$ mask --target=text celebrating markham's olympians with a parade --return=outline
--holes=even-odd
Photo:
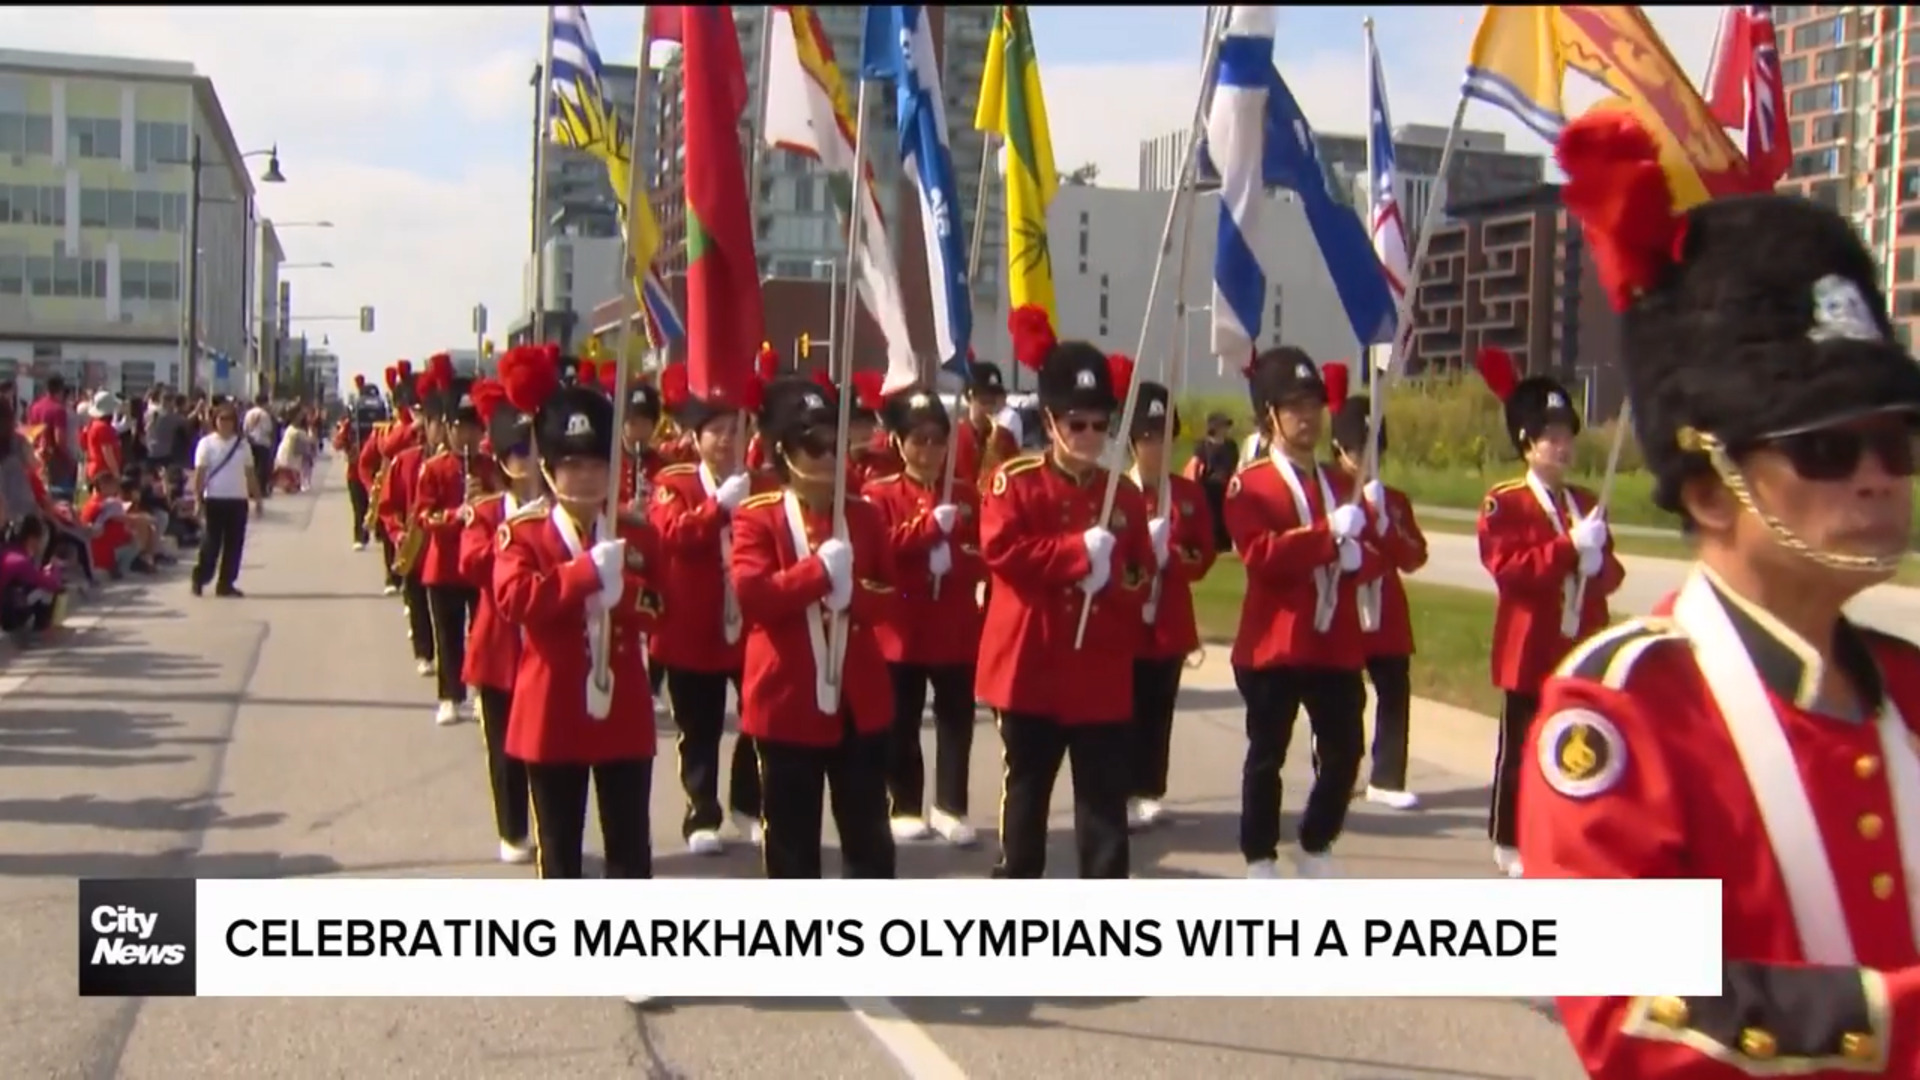
[[[683,997],[1308,996],[1521,996],[1718,993],[1720,983],[1720,883],[1671,881],[1304,881],[1275,884],[1228,881],[488,881],[290,879],[129,884],[192,886],[187,962],[201,996],[592,996],[642,993]],[[139,900],[121,898],[99,924],[155,932]]]

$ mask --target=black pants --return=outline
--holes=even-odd
[[[605,852],[605,877],[609,879],[652,878],[650,803],[652,759],[633,759],[591,764],[526,764],[536,842],[536,866],[542,879],[574,879],[582,877],[589,780],[593,788]]]
[[[1132,730],[1129,723],[1063,723],[1048,717],[1010,712],[999,715],[998,726],[1003,745],[1004,786],[999,827],[1003,852],[992,876],[1003,878],[1039,878],[1045,875],[1048,819],[1052,792],[1064,757],[1069,765],[1074,799],[1074,827],[1080,877],[1088,880],[1130,877],[1130,843],[1126,810]]]
[[[1130,793],[1135,798],[1159,800],[1166,795],[1170,756],[1170,745],[1179,689],[1185,663],[1185,657],[1160,659],[1136,659],[1133,668],[1133,746],[1131,754]]]
[[[529,786],[527,766],[506,753],[505,746],[512,701],[512,691],[482,686],[477,688],[479,720],[485,742],[490,791],[498,836],[501,840],[517,844],[525,843],[529,830]]]
[[[53,598],[34,601],[27,600],[27,591],[23,589],[10,589],[7,595],[0,598],[0,632],[13,633],[27,631],[45,631],[51,626],[54,609]]]
[[[974,691],[975,666],[969,664],[937,666],[890,664],[894,697],[894,713],[886,771],[891,815],[898,817],[921,817],[925,809],[925,771],[920,734],[930,686],[932,693],[935,730],[935,757],[934,808],[960,819],[967,814],[970,757],[975,718]]]
[[[254,465],[255,476],[259,478],[259,491],[263,499],[272,493],[275,485],[272,481],[275,472],[274,461],[274,448],[249,443]]]
[[[1503,705],[1489,818],[1489,835],[1497,846],[1517,847],[1517,803],[1521,771],[1526,758],[1529,732],[1540,706],[1539,695],[1507,691]]]
[[[467,630],[478,603],[478,590],[464,585],[423,586],[430,616],[435,668],[439,701],[460,703],[466,701],[467,693],[462,678]]]
[[[1391,791],[1405,791],[1407,787],[1411,688],[1410,683],[1410,657],[1372,657],[1366,663],[1366,673],[1372,684],[1375,700],[1374,728],[1371,747],[1370,787]]]
[[[249,516],[249,501],[243,498],[207,498],[203,504],[204,523],[196,565],[192,573],[192,583],[199,588],[216,581],[219,590],[231,590],[235,585],[241,568]]]
[[[413,574],[404,578],[400,583],[408,617],[409,637],[413,654],[417,661],[432,663],[435,658],[435,647],[433,621],[426,589],[417,570]]]
[[[823,747],[757,741],[763,808],[763,870],[768,879],[817,879],[822,877],[823,795],[829,803],[840,842],[843,879],[893,879],[896,875],[896,849],[889,824],[886,780],[887,734],[858,735],[849,713],[843,717],[843,735],[838,745]]]
[[[391,538],[382,529],[378,538],[382,554],[382,562],[386,587],[399,589],[405,584],[394,568],[397,549]]]
[[[367,488],[363,482],[356,477],[348,481],[347,488],[352,517],[352,537],[355,544],[366,544],[369,539],[369,531],[366,525],[366,520],[370,496]]]
[[[725,724],[727,687],[731,683],[737,695],[740,675],[736,672],[702,672],[681,668],[667,668],[666,687],[678,734],[677,745],[680,779],[688,803],[683,821],[683,837],[700,830],[717,830],[726,818],[719,799],[719,755]],[[752,738],[740,733],[736,739],[730,765],[729,786],[729,809],[758,820],[762,804],[760,774]]]
[[[1304,705],[1312,731],[1317,771],[1298,830],[1298,845],[1308,854],[1325,854],[1341,833],[1364,749],[1364,683],[1360,671],[1297,667],[1259,669],[1235,667],[1235,681],[1245,704],[1245,728],[1248,744],[1243,765],[1240,840],[1242,854],[1249,863],[1276,859],[1280,840],[1282,791],[1281,774],[1299,711]]]

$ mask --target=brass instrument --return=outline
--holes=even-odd
[[[408,577],[416,567],[420,557],[424,552],[429,538],[424,526],[419,520],[417,515],[409,511],[407,518],[406,530],[396,551],[393,568],[397,576]],[[429,457],[423,452],[419,471],[416,475],[416,485],[424,470]]]
[[[979,461],[979,478],[987,477],[1001,462],[996,448],[999,441],[997,437],[1003,427],[995,420],[989,420],[985,434],[980,436],[976,427],[976,441],[980,443],[978,447]]]

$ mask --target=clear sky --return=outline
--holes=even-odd
[[[542,7],[42,7],[0,6],[0,40],[11,48],[188,61],[213,79],[244,150],[278,144],[289,183],[262,188],[263,212],[282,221],[329,219],[336,228],[291,230],[282,237],[290,261],[335,263],[336,269],[290,270],[296,310],[348,312],[370,303],[380,312],[375,334],[334,333],[344,372],[376,373],[388,363],[467,343],[469,309],[485,302],[498,331],[518,306],[529,233],[533,97],[527,80],[541,53]],[[1134,187],[1139,140],[1186,126],[1197,90],[1203,7],[1039,7],[1032,18],[1059,166],[1099,165],[1101,184]],[[1283,7],[1276,49],[1278,65],[1317,130],[1364,131],[1363,18],[1373,15],[1395,122],[1448,123],[1480,7]],[[1705,71],[1718,7],[1648,8],[1676,56],[1697,82]],[[606,61],[631,63],[637,41],[637,7],[589,6],[589,18]],[[1503,131],[1512,146],[1548,151],[1537,139],[1489,107],[1475,107],[1468,126]]]

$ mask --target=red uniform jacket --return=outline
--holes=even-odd
[[[644,513],[653,482],[658,472],[669,463],[659,451],[650,446],[636,453],[629,450],[622,454],[622,468],[620,480],[619,502],[622,507],[631,507]]]
[[[1561,998],[1561,1021],[1587,1071],[1598,1080],[1725,1080],[1754,1076],[1920,1078],[1920,950],[1909,914],[1918,868],[1901,869],[1899,822],[1889,781],[1893,755],[1915,751],[1886,745],[1871,721],[1820,715],[1803,685],[1810,645],[1777,639],[1741,600],[1723,593],[1722,608],[1753,661],[1782,732],[1826,858],[1857,968],[1811,965],[1756,789],[1687,639],[1666,619],[1631,620],[1581,642],[1547,682],[1519,790],[1521,849],[1529,878],[1718,878],[1723,884],[1723,945],[1729,994],[1721,999]],[[1920,650],[1908,642],[1846,625],[1837,639],[1836,655],[1871,705],[1894,701],[1920,748]]]
[[[1200,648],[1192,590],[1193,583],[1204,578],[1216,560],[1213,522],[1205,494],[1199,484],[1182,476],[1172,476],[1169,487],[1171,507],[1168,563],[1161,573],[1157,606],[1140,655],[1148,659],[1183,658]],[[1151,521],[1164,515],[1158,505],[1159,485],[1141,488],[1146,511]]]
[[[725,584],[728,567],[722,560],[721,537],[732,528],[728,516],[706,491],[699,464],[668,465],[655,476],[655,490],[646,516],[658,535],[665,567],[655,580],[663,598],[660,633],[653,640],[654,654],[663,665],[701,672],[736,672],[742,670],[744,639],[730,644],[725,640]],[[753,489],[759,492],[778,482],[762,474],[754,474]]]
[[[1562,530],[1558,532],[1525,478],[1496,485],[1488,494],[1479,518],[1477,531],[1482,562],[1496,582],[1497,602],[1491,652],[1491,677],[1496,688],[1521,693],[1534,693],[1577,641],[1605,627],[1610,620],[1607,599],[1624,580],[1624,568],[1615,556],[1609,536],[1600,573],[1586,585],[1577,632],[1571,636],[1562,635],[1563,587],[1577,576],[1578,554],[1563,530],[1573,523],[1561,505]],[[1597,503],[1596,495],[1582,487],[1568,486],[1580,515],[1588,514]]]
[[[390,495],[396,460],[404,450],[420,446],[424,438],[424,430],[410,421],[393,421],[373,442],[376,447],[374,476],[382,481],[376,503],[379,522],[384,532],[391,538],[397,540],[404,530],[404,511],[409,502],[405,499],[395,502]]]
[[[468,685],[511,691],[520,656],[520,629],[503,617],[493,595],[492,584],[500,531],[510,513],[506,494],[500,493],[483,497],[472,504],[459,540],[459,568],[463,581],[479,590],[479,598],[468,634],[461,678]],[[538,499],[531,506],[546,509],[548,504]]]
[[[977,484],[986,484],[993,469],[1020,456],[1021,448],[1010,430],[990,420],[985,430],[975,428],[966,418],[960,417],[953,426],[950,449],[955,458],[955,468],[957,477],[974,479]],[[983,457],[981,450],[983,445],[989,447],[989,453]]]
[[[1075,649],[1075,636],[1086,595],[1078,585],[1091,568],[1081,534],[1098,523],[1107,479],[1104,470],[1077,480],[1042,455],[1015,458],[996,470],[981,505],[981,551],[990,575],[975,690],[983,701],[1003,711],[1047,717],[1063,723],[1126,723],[1132,715],[1132,664],[1146,636],[1142,613],[1155,563],[1143,499],[1129,480],[1119,484],[1110,529],[1116,536],[1109,581],[1095,597],[1082,647]]]
[[[864,498],[878,509],[890,543],[896,597],[892,617],[877,628],[881,653],[889,662],[928,666],[973,665],[977,660],[982,620],[977,592],[986,572],[978,547],[979,494],[964,478],[955,478],[952,500],[957,512],[951,534],[942,534],[931,512],[940,502],[942,480],[926,485],[903,472],[870,480],[863,490]],[[942,540],[948,544],[953,564],[942,580],[937,599],[929,566],[929,555]]]
[[[427,462],[423,445],[415,443],[400,450],[389,462],[380,505],[380,518],[390,537],[397,545],[404,536],[421,475]]]
[[[381,446],[393,422],[383,421],[376,425],[368,434],[352,458],[356,469],[363,480],[371,489],[378,479],[384,461]]]
[[[863,479],[871,480],[905,471],[905,464],[894,444],[890,433],[883,428],[875,431],[872,437],[856,457],[864,472]],[[968,474],[958,473],[959,479],[972,479]]]
[[[1398,489],[1385,487],[1385,531],[1380,531],[1381,511],[1370,507],[1370,535],[1385,564],[1379,583],[1381,597],[1378,626],[1372,631],[1363,634],[1367,657],[1407,657],[1414,654],[1415,646],[1409,609],[1402,574],[1418,572],[1428,561],[1428,544],[1417,523],[1410,500]]]
[[[427,531],[429,542],[421,563],[422,584],[437,586],[458,586],[468,582],[460,567],[460,546],[464,523],[460,511],[466,500],[467,479],[476,478],[486,489],[497,486],[492,459],[477,453],[464,457],[444,449],[424,464],[413,492],[411,514]]]
[[[1364,666],[1366,651],[1360,627],[1357,596],[1360,585],[1378,578],[1385,564],[1369,533],[1360,539],[1361,563],[1358,572],[1338,574],[1333,587],[1337,596],[1332,622],[1324,632],[1314,627],[1318,598],[1317,571],[1338,565],[1337,542],[1327,523],[1328,511],[1319,482],[1312,473],[1297,473],[1308,507],[1308,521],[1302,522],[1290,488],[1272,457],[1261,457],[1243,467],[1228,485],[1223,512],[1227,530],[1245,566],[1247,587],[1232,653],[1232,665],[1245,668],[1308,667],[1356,671]],[[1352,482],[1337,469],[1321,467],[1336,504],[1344,504],[1352,492]]]
[[[360,455],[352,444],[352,417],[342,419],[335,427],[331,441],[333,449],[345,455],[346,461],[346,478],[348,483],[364,483],[363,474],[360,465]]]
[[[829,593],[831,581],[819,559],[796,553],[783,492],[765,492],[742,502],[735,520],[731,571],[745,622],[744,668],[741,687],[741,731],[758,739],[808,746],[834,746],[843,740],[842,716],[824,713],[819,708],[810,620],[819,620],[826,641],[824,607],[817,606]],[[875,628],[890,616],[892,596],[888,546],[878,512],[866,503],[850,499],[846,505],[848,541],[853,550],[854,587],[848,614],[848,637],[839,700],[860,734],[875,734],[889,729],[893,708],[891,682],[875,636]],[[802,518],[810,548],[833,535],[829,514],[803,510]]]
[[[691,463],[698,461],[698,450],[691,435],[683,433],[657,444],[653,449],[663,465]]]
[[[514,516],[499,530],[492,591],[501,616],[524,631],[506,745],[508,755],[533,764],[587,764],[654,757],[655,745],[653,701],[642,636],[652,628],[659,601],[646,587],[657,553],[654,532],[642,522],[621,522],[618,534],[629,543],[625,590],[614,613],[610,664],[614,681],[612,708],[606,720],[596,720],[586,712],[586,681],[590,676],[587,600],[599,590],[599,577],[587,555],[571,555],[544,501]]]

